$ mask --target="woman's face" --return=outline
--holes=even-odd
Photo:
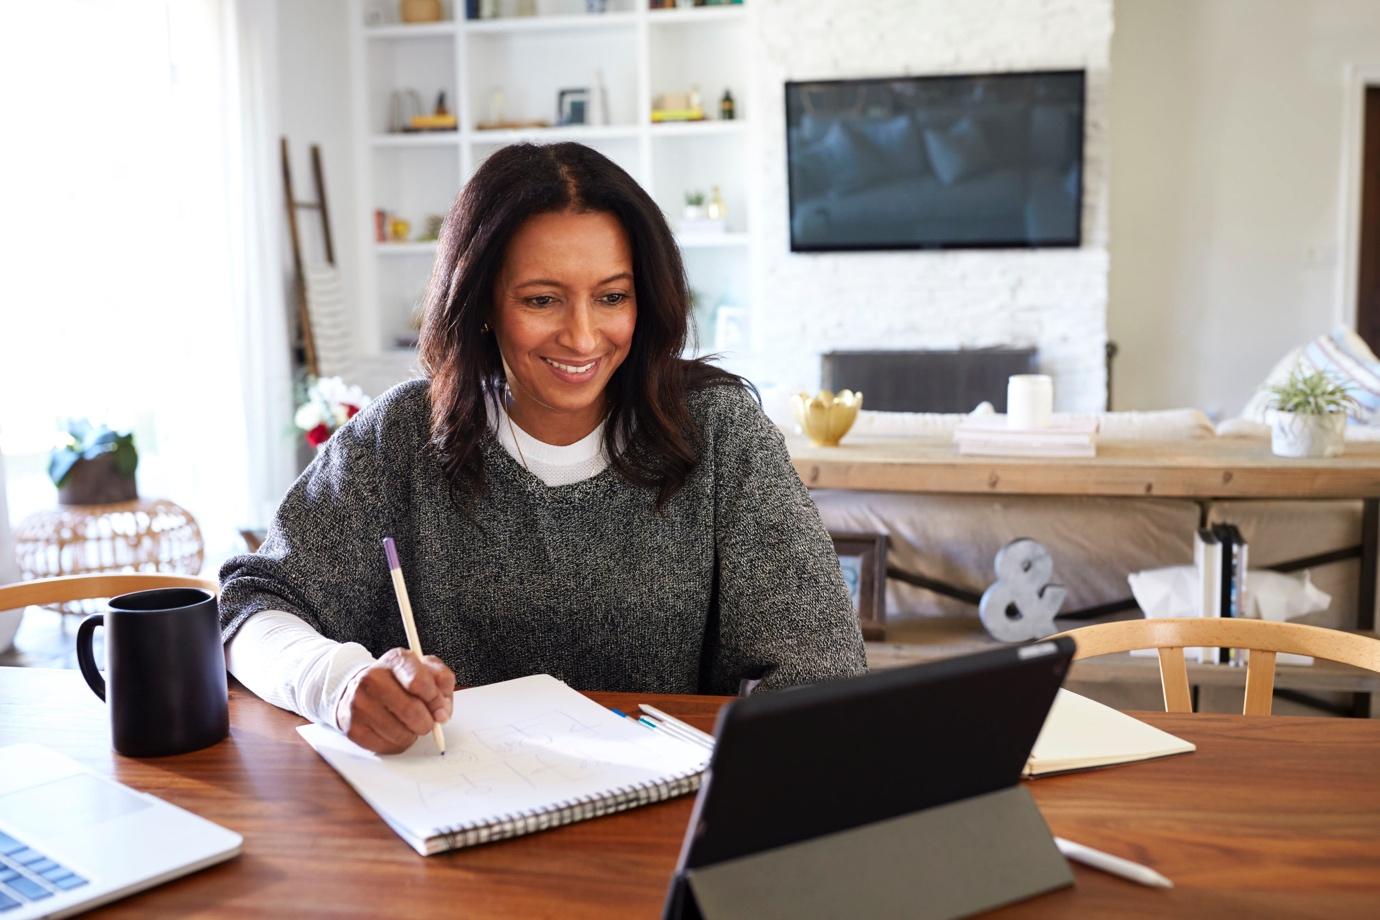
[[[637,320],[631,246],[619,221],[607,212],[565,212],[540,214],[523,223],[510,241],[496,286],[494,318],[491,323],[506,366],[513,401],[509,408],[513,421],[538,440],[556,444],[574,443],[594,429],[605,415],[605,387],[628,354]]]

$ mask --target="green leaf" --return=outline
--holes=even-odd
[[[114,467],[119,474],[126,477],[133,477],[138,466],[138,455],[133,443],[133,437],[130,433],[120,437],[114,448]]]

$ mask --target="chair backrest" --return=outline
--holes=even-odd
[[[1315,626],[1247,619],[1197,618],[1164,618],[1121,621],[1078,628],[1059,634],[1073,638],[1077,645],[1074,660],[1140,649],[1157,648],[1166,712],[1187,713],[1193,711],[1184,654],[1184,647],[1208,647],[1250,649],[1243,712],[1247,715],[1271,715],[1276,655],[1280,652],[1313,656],[1380,673],[1380,639]]]
[[[106,573],[46,578],[0,586],[0,611],[34,605],[49,605],[96,598],[108,598],[132,592],[158,588],[181,587],[201,588],[218,595],[219,584],[214,580],[193,576],[159,573]]]

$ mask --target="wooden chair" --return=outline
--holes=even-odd
[[[1058,634],[1073,638],[1077,644],[1074,660],[1140,649],[1157,648],[1166,712],[1177,713],[1193,712],[1184,651],[1185,646],[1249,649],[1243,712],[1247,715],[1271,715],[1276,655],[1280,652],[1308,655],[1380,673],[1380,639],[1335,630],[1297,624],[1247,619],[1198,618],[1129,620],[1083,627]]]
[[[49,605],[81,600],[113,597],[131,592],[159,588],[183,587],[200,588],[218,595],[219,585],[215,580],[192,576],[161,573],[105,573],[101,574],[66,576],[37,579],[0,586],[0,611],[35,605]]]

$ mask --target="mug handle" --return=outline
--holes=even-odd
[[[104,626],[104,615],[95,613],[83,620],[78,629],[75,643],[79,668],[87,683],[102,701],[106,701],[106,683],[96,664],[92,647],[95,627]]]

